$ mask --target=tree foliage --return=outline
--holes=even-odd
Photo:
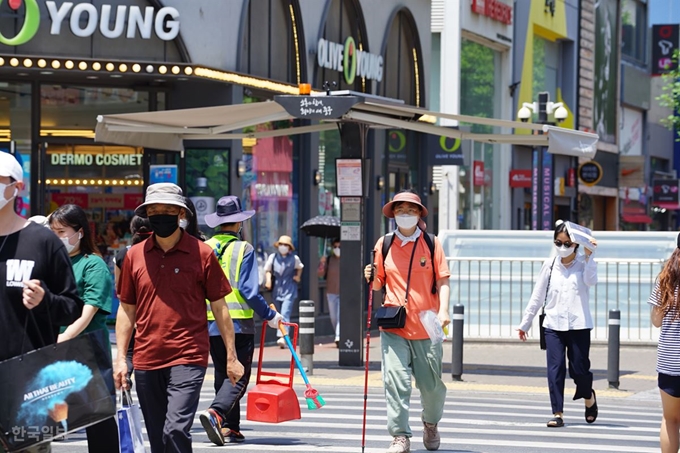
[[[680,53],[676,50],[673,55],[672,60],[674,64],[675,68],[670,70],[662,76],[664,83],[661,94],[656,99],[662,107],[670,109],[673,113],[667,117],[662,119],[661,123],[668,128],[677,131],[680,136],[680,115],[677,114],[680,112],[680,69],[677,64]],[[676,139],[680,140],[680,137]]]
[[[489,118],[494,117],[494,105],[495,77],[496,71],[494,63],[495,55],[492,49],[472,41],[464,39],[461,44],[461,114]],[[487,133],[493,128],[483,125],[472,125],[472,132]]]

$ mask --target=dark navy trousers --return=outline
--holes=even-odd
[[[590,349],[590,329],[563,331],[556,331],[545,328],[547,368],[547,374],[551,404],[553,413],[562,413],[564,404],[564,392],[566,372],[565,353],[568,360],[569,375],[576,385],[576,389],[573,400],[577,400],[581,398],[588,399],[592,396],[592,388],[593,376],[590,370],[589,350]]]
[[[214,365],[215,375],[214,387],[216,395],[210,407],[218,412],[223,419],[223,427],[227,427],[240,433],[240,402],[247,390],[251,375],[251,371],[254,352],[254,334],[247,334],[235,333],[235,346],[237,358],[244,368],[244,375],[233,387],[226,374],[227,356],[227,350],[221,336],[210,336],[210,353]]]

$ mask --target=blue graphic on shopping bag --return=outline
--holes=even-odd
[[[67,432],[68,405],[65,401],[66,397],[85,388],[94,376],[90,368],[76,361],[59,361],[44,367],[26,387],[18,416],[26,425],[41,425],[47,417],[62,425]]]

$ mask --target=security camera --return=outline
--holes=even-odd
[[[517,114],[518,119],[523,122],[528,122],[528,121],[531,117],[532,113],[530,109],[525,106],[522,106],[524,107],[520,108]]]
[[[554,114],[555,120],[560,123],[564,121],[567,118],[568,114],[567,110],[564,106],[560,106],[555,110]]]

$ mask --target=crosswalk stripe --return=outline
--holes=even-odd
[[[552,417],[548,398],[543,396],[526,399],[514,394],[494,395],[455,392],[447,395],[443,418],[439,424],[442,451],[509,452],[595,452],[644,453],[658,452],[661,415],[660,404],[604,398],[599,402],[600,414],[595,424],[585,424],[583,401],[572,402],[569,397],[565,402],[565,427],[561,429],[548,429],[545,423]],[[325,407],[310,411],[303,396],[304,389],[295,386],[302,419],[273,424],[246,420],[247,397],[242,401],[240,409],[242,430],[246,438],[246,443],[224,447],[234,452],[297,452],[360,453],[363,415],[363,393],[355,388],[324,387],[318,389],[326,402]],[[363,453],[384,453],[391,439],[387,430],[387,415],[386,402],[382,391],[376,390],[368,392],[366,424],[366,447]],[[198,416],[214,398],[214,390],[206,385],[201,391],[201,402],[191,430],[194,453],[207,453],[215,451],[200,423]],[[414,390],[411,400],[409,422],[413,432],[412,451],[424,451],[422,440],[421,406],[418,391]],[[88,450],[84,432],[70,436],[66,442],[53,444],[53,453],[83,453]]]

